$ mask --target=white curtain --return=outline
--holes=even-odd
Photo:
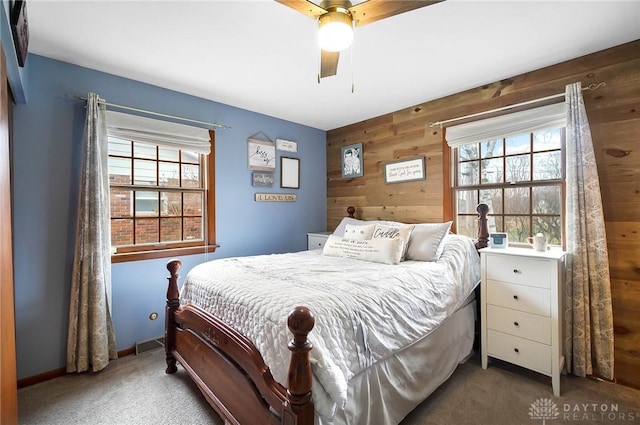
[[[110,221],[108,171],[108,144],[104,102],[94,93],[89,93],[87,100],[83,147],[83,157],[80,186],[75,256],[74,260],[71,291],[67,351],[67,372],[83,372],[91,367],[94,372],[107,367],[109,360],[117,357],[114,331],[110,314],[111,292]]]
[[[595,367],[597,374],[608,379],[614,379],[614,334],[607,243],[599,182],[592,140],[583,100],[580,82],[566,86],[567,121],[566,161],[566,184],[567,192],[566,207],[567,251],[568,251],[564,319],[565,358],[567,370],[579,376],[592,375]]]

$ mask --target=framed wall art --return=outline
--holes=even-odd
[[[274,177],[273,173],[269,172],[254,171],[252,174],[252,186],[257,187],[269,187],[273,185],[274,181]]]
[[[297,142],[289,140],[278,138],[276,138],[276,149],[278,150],[290,152],[297,152]]]
[[[248,140],[248,157],[249,169],[263,171],[274,171],[276,166],[275,143],[268,141],[250,138]]]
[[[359,143],[342,147],[342,179],[348,179],[363,176],[363,143]]]
[[[26,4],[25,0],[15,0],[13,3],[13,8],[11,11],[11,28],[19,67],[24,67],[27,55],[28,49],[29,35],[27,15]]]
[[[281,170],[280,179],[280,188],[288,188],[299,189],[300,171],[300,162],[298,158],[282,157],[280,159],[280,172]]]
[[[400,160],[386,163],[384,169],[385,174],[384,176],[386,184],[421,180],[425,180],[426,176],[425,171],[425,158],[423,157]]]

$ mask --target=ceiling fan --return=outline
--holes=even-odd
[[[344,50],[350,46],[353,40],[353,28],[362,26],[389,17],[444,1],[445,0],[410,0],[406,1],[398,0],[317,0],[312,1],[306,0],[275,0],[278,2],[300,12],[309,17],[318,20],[319,28],[319,42],[321,49],[320,71],[318,79],[336,75],[340,51]]]

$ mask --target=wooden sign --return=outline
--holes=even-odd
[[[296,194],[269,193],[255,193],[255,202],[296,202],[297,198]]]

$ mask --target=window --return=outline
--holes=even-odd
[[[213,155],[161,143],[155,143],[151,140],[140,141],[141,137],[126,137],[126,134],[108,130],[109,136],[108,160],[110,191],[111,243],[113,252],[112,261],[117,262],[203,252],[215,249],[213,175]],[[214,133],[207,130],[208,144],[212,146]]]
[[[551,129],[474,144],[470,144],[459,147],[454,154],[456,159],[455,195],[457,215],[457,232],[474,237],[477,232],[477,217],[476,206],[480,203],[487,203],[490,208],[489,225],[491,231],[508,232],[510,242],[527,242],[528,237],[540,232],[546,235],[550,244],[562,245],[562,208],[564,196],[564,129]]]
[[[499,117],[481,121],[461,125],[450,134],[447,128],[447,142],[452,148],[452,193],[457,233],[475,237],[477,233],[477,215],[476,208],[479,203],[486,203],[489,207],[489,230],[508,233],[510,243],[527,243],[529,237],[542,232],[551,245],[562,245],[564,224],[565,174],[565,132],[563,119],[545,121],[551,125],[546,127],[544,121],[530,126],[516,113],[509,117]],[[553,114],[562,117],[564,113],[563,104],[537,109],[554,108]],[[501,128],[510,128],[508,137],[500,135]],[[524,131],[514,133],[514,127]],[[537,110],[523,111],[529,114]],[[475,134],[478,142],[472,141]],[[483,131],[474,133],[479,127]],[[514,122],[507,123],[508,118]]]

